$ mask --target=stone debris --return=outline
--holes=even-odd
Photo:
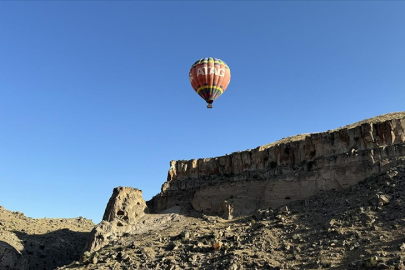
[[[221,248],[223,244],[222,242],[214,242],[212,243],[212,247],[215,251],[216,250],[222,249]]]

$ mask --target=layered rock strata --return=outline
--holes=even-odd
[[[396,165],[405,164],[405,112],[386,115],[362,121],[358,123],[332,131],[300,135],[283,139],[277,142],[251,150],[244,151],[214,158],[194,159],[186,161],[171,161],[167,180],[162,186],[161,192],[147,203],[152,211],[157,212],[175,205],[191,204],[195,210],[208,214],[222,215],[228,218],[251,213],[256,209],[273,208],[295,200],[301,200],[322,191],[347,188],[375,174],[383,172]]]

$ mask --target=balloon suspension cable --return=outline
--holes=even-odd
[[[207,108],[213,108],[213,105],[211,104],[207,104]]]

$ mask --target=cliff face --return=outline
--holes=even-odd
[[[195,159],[186,161],[171,161],[167,181],[163,184],[161,193],[154,197],[148,204],[152,211],[157,212],[175,205],[190,203],[195,210],[210,214],[224,215],[228,218],[250,213],[259,208],[273,208],[295,200],[304,199],[321,191],[347,188],[373,175],[382,173],[392,166],[405,164],[405,112],[389,114],[363,121],[344,128],[326,132],[300,135],[281,140],[275,143],[254,149],[214,158]]]

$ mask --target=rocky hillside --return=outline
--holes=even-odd
[[[79,259],[90,232],[94,227],[94,223],[90,220],[81,217],[72,219],[57,219],[53,218],[35,219],[27,217],[22,213],[9,211],[0,206],[0,269],[31,270],[54,269],[58,266],[66,264]]]
[[[227,220],[217,216],[209,216],[193,211],[184,213],[177,206],[158,214],[146,214],[146,206],[138,205],[137,211],[137,221],[130,223],[124,213],[129,198],[140,191],[129,188],[121,188],[114,191],[113,200],[118,208],[106,208],[106,213],[112,209],[120,211],[121,215],[110,221],[103,221],[92,233],[87,249],[81,260],[58,269],[73,269],[229,269],[233,270],[248,269],[379,269],[405,270],[405,166],[400,165],[370,178],[364,179],[350,188],[339,191],[324,191],[305,200],[298,200],[277,208],[258,209],[253,215]],[[117,210],[122,206],[124,210]]]

